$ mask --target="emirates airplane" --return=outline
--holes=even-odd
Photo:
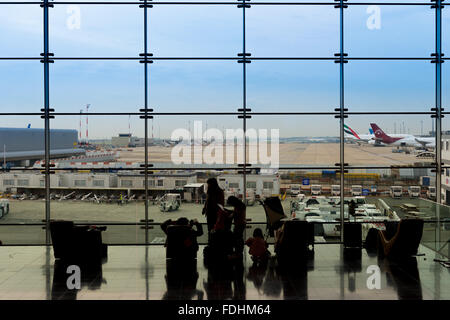
[[[349,125],[344,124],[345,139],[349,139],[347,140],[350,141],[358,143],[358,144],[363,143],[367,143],[374,144],[375,142],[375,136],[373,133],[372,129],[369,129],[370,134],[359,134],[354,130],[348,126]]]
[[[374,133],[375,138],[374,139],[376,142],[388,145],[397,146],[407,146],[414,147],[431,148],[435,148],[435,138],[431,137],[417,137],[413,135],[407,134],[394,134],[388,135],[380,128],[375,123],[371,123],[370,125]]]

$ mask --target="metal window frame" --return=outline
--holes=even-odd
[[[210,115],[217,116],[237,116],[242,119],[242,126],[245,133],[247,119],[253,116],[287,116],[291,115],[302,116],[325,116],[339,118],[340,160],[339,165],[326,167],[303,166],[283,167],[279,170],[312,169],[338,169],[341,173],[348,169],[391,168],[396,166],[349,166],[345,163],[344,140],[344,121],[350,115],[428,115],[435,118],[436,132],[436,160],[428,168],[436,168],[436,202],[441,204],[441,171],[448,167],[442,163],[441,141],[442,137],[442,117],[450,112],[443,112],[442,103],[442,63],[449,59],[442,56],[442,12],[444,0],[429,0],[432,2],[362,2],[342,0],[336,0],[328,2],[301,1],[295,2],[250,2],[250,0],[224,1],[153,1],[149,0],[133,1],[60,1],[42,0],[40,1],[0,1],[0,6],[5,5],[41,5],[43,14],[43,52],[40,57],[0,57],[0,61],[17,60],[15,61],[38,60],[43,63],[43,81],[44,105],[40,113],[1,112],[0,116],[40,116],[44,119],[45,165],[43,169],[28,168],[24,171],[42,171],[45,177],[45,210],[46,244],[50,245],[49,223],[51,218],[50,201],[50,174],[54,171],[67,169],[51,168],[49,163],[50,129],[51,120],[56,116],[79,116],[79,112],[54,112],[50,105],[50,64],[56,61],[71,60],[85,61],[94,60],[115,61],[126,60],[143,62],[144,80],[144,107],[140,112],[90,113],[89,116],[112,116],[135,115],[145,120],[145,155],[143,168],[131,170],[143,170],[145,178],[145,245],[149,245],[148,240],[149,221],[148,216],[148,176],[151,170],[170,170],[166,168],[153,168],[148,159],[148,119],[157,116],[165,117]],[[50,51],[49,9],[56,5],[71,5],[137,5],[143,9],[144,29],[143,46],[144,52],[134,57],[55,57]],[[242,10],[242,52],[236,57],[157,57],[148,52],[149,37],[148,32],[148,9],[155,5],[178,6],[236,6]],[[242,63],[242,89],[243,95],[242,108],[235,112],[153,112],[149,107],[149,65],[153,60],[176,61],[197,61],[220,60]],[[259,6],[333,6],[339,10],[340,52],[333,57],[252,57],[246,50],[246,8],[250,9],[250,5]],[[258,112],[247,108],[246,65],[254,61],[327,61],[339,63],[340,87],[339,108],[335,109],[330,108],[330,112]],[[345,9],[349,6],[369,6],[367,5],[390,6],[413,6],[432,7],[435,11],[435,51],[431,57],[349,57],[344,50],[344,25]],[[435,63],[435,101],[433,110],[421,112],[349,112],[345,104],[344,76],[345,64],[349,61],[429,61]],[[242,170],[244,192],[244,200],[246,196],[247,156],[244,151],[244,163],[233,169]],[[342,191],[341,196],[341,230],[343,230],[344,196]],[[206,170],[207,166],[201,167],[181,167],[177,170],[195,169]],[[343,191],[345,183],[344,175],[341,175],[340,186]],[[211,167],[208,169],[231,169],[229,168]],[[441,220],[437,207],[436,218]],[[8,171],[24,170],[12,168]],[[341,243],[345,235],[341,232]],[[243,149],[247,148],[246,138]]]

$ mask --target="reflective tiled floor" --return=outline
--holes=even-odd
[[[246,256],[241,264],[237,263],[233,266],[204,267],[201,247],[198,255],[199,259],[193,266],[166,263],[164,246],[109,246],[108,260],[101,267],[87,269],[81,266],[81,289],[67,290],[67,265],[55,264],[52,248],[43,247],[0,247],[0,300],[11,299],[148,299],[152,300],[171,299],[306,299],[316,300],[329,299],[335,300],[346,299],[388,300],[407,299],[450,299],[450,270],[433,261],[434,258],[444,258],[421,246],[419,252],[423,255],[401,264],[380,260],[375,256],[369,256],[365,250],[358,250],[350,255],[342,250],[341,245],[316,245],[314,255],[308,262],[306,267],[293,265],[288,269],[280,268],[274,260],[264,267],[253,266],[250,258]],[[378,266],[380,271],[380,289],[369,289],[367,283],[376,284],[371,277],[373,266]]]

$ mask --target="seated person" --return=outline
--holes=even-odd
[[[161,224],[161,228],[167,236],[169,234],[168,229],[172,226],[183,226],[188,228],[188,237],[184,240],[183,245],[193,250],[193,252],[197,252],[198,248],[197,237],[203,235],[203,229],[201,224],[195,219],[190,221],[187,218],[183,217],[175,221],[171,220],[172,219],[167,220]],[[168,247],[169,241],[169,235],[166,239],[165,247]]]
[[[423,220],[419,219],[402,219],[398,224],[395,234],[389,240],[389,235],[387,234],[387,230],[383,232],[384,231],[379,230],[379,239],[381,247],[382,253],[386,256],[410,256],[416,254],[422,237],[423,227]]]
[[[255,263],[259,262],[263,262],[267,261],[268,257],[270,256],[270,252],[268,250],[268,245],[266,241],[264,239],[262,230],[260,228],[256,228],[253,233],[253,237],[249,238],[245,243],[249,248],[249,252],[252,257],[252,259]]]

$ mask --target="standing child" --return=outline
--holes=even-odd
[[[230,212],[234,222],[233,236],[234,258],[242,258],[243,253],[244,249],[244,232],[246,228],[246,207],[244,203],[235,196],[230,196],[227,200],[227,204],[233,206],[234,210]]]
[[[252,259],[255,263],[262,262],[267,262],[267,260],[270,255],[270,253],[267,248],[268,248],[268,244],[267,243],[264,239],[262,230],[260,228],[256,228],[253,233],[253,237],[249,238],[245,243],[249,248],[249,252],[252,257]]]

